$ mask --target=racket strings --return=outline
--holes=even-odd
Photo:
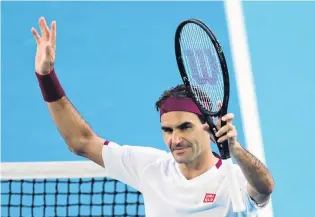
[[[197,48],[197,52],[199,52],[199,54],[197,53],[197,63],[199,60],[199,64],[197,64],[199,68],[198,73],[203,70],[209,74],[210,71],[211,75],[217,76],[216,75],[216,71],[215,71],[218,67],[216,66],[215,51],[214,46],[213,48],[212,44],[207,35],[199,26],[195,25],[191,25],[191,33],[195,33],[195,38],[197,39],[193,45]],[[217,88],[216,89],[214,85],[205,85],[207,84],[203,85],[202,86],[203,93],[199,93],[198,95],[204,96],[200,99],[204,100],[206,93],[211,93],[212,96],[210,100],[213,99],[212,106],[215,105],[217,100],[215,100],[220,98],[220,94]],[[212,111],[216,109],[217,108],[211,108],[210,111]],[[204,68],[202,70],[202,63]],[[207,57],[209,58],[204,58]]]
[[[207,36],[205,32],[203,30],[202,32],[202,36],[201,34],[197,34],[196,37],[201,43],[199,44],[197,56],[197,60],[199,60],[199,65],[200,67],[203,63],[206,66],[204,70],[208,71],[209,68],[212,75],[213,75],[217,69],[217,65],[215,64],[218,62],[213,62],[215,57],[215,50],[213,46],[210,46],[210,49],[206,48],[202,53],[199,51],[203,49],[199,47],[201,46],[199,45],[207,44]],[[214,98],[219,98],[220,96],[220,94],[217,89],[210,85],[205,85],[206,91],[211,91],[216,97]],[[199,26],[193,25],[193,29],[192,30],[196,32],[198,31]],[[205,58],[206,55],[209,58]]]
[[[181,45],[181,49],[183,56],[183,60],[188,77],[189,81],[194,88],[191,88],[200,104],[206,109],[211,112],[217,112],[218,110],[216,105],[218,101],[223,101],[224,93],[224,88],[223,77],[220,64],[219,58],[217,54],[214,46],[210,38],[202,28],[195,24],[186,24],[182,30],[180,41]]]

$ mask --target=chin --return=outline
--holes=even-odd
[[[175,156],[173,155],[175,161],[179,164],[187,164],[191,162],[192,160],[187,156]]]

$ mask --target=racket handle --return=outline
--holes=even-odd
[[[207,115],[206,118],[208,119],[206,120],[209,126],[211,132],[217,145],[218,149],[220,153],[220,155],[223,160],[227,159],[231,157],[230,154],[228,146],[228,142],[226,139],[226,141],[222,143],[218,143],[218,139],[219,139],[215,134],[218,130],[217,126],[213,123],[212,118],[212,117]],[[221,126],[224,126],[226,122],[223,122],[221,119]]]
[[[220,155],[223,160],[228,159],[232,158],[231,157],[230,152],[228,146],[228,142],[226,141],[227,142],[220,143],[219,142],[218,147],[220,154]]]
[[[229,188],[231,200],[232,204],[233,212],[240,212],[245,210],[244,202],[243,202],[241,189],[240,188],[238,184],[237,174],[233,168],[234,167],[233,165],[232,158],[228,158],[227,160],[223,160],[226,162],[227,174],[228,188]]]
[[[231,157],[228,145],[228,140],[224,141],[223,143],[219,143],[217,144],[218,146],[218,150],[219,148],[220,155],[223,160],[228,159]],[[221,128],[226,125],[226,121],[219,120],[221,121]],[[222,136],[224,136],[223,134]]]

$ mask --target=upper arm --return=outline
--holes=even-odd
[[[128,185],[140,191],[141,191],[142,177],[143,171],[147,168],[159,158],[165,154],[166,152],[153,148],[149,147],[145,147],[124,145],[119,145],[113,142],[109,142],[108,145],[103,146],[102,154],[106,176],[115,179]]]
[[[128,146],[127,145],[121,146],[113,142],[107,141],[106,145],[104,145],[106,140],[99,137],[95,135],[84,141],[82,141],[82,148],[77,154],[86,158],[92,161],[105,168],[106,176],[120,181],[138,190],[140,190],[141,174],[145,167],[152,163],[156,161],[156,159],[165,154],[166,152],[150,147]]]
[[[103,167],[104,167],[104,164],[102,156],[102,149],[104,145],[105,139],[99,137],[95,135],[90,138],[85,140],[83,143],[83,149],[78,152],[77,154],[86,158],[90,160]]]

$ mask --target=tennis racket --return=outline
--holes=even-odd
[[[214,117],[220,117],[227,114],[230,91],[229,75],[227,66],[223,51],[215,36],[209,28],[203,23],[196,19],[189,19],[180,23],[176,30],[175,37],[175,51],[177,63],[182,80],[187,89],[189,94],[205,117],[215,141],[218,147],[222,160],[224,160],[228,170],[228,181],[233,209],[234,212],[239,212],[245,209],[240,189],[238,185],[236,174],[234,169],[228,146],[228,140],[222,143],[218,143],[218,138],[214,135],[218,130],[212,119]],[[217,105],[218,101],[222,102],[221,109]],[[221,120],[222,128],[226,123]]]

